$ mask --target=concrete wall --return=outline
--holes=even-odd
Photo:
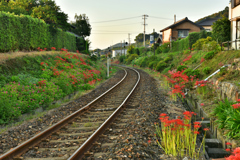
[[[163,43],[171,42],[170,41],[170,40],[172,29],[168,29],[168,30],[163,31],[162,37],[163,35],[162,40],[163,38]]]

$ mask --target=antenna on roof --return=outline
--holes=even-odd
[[[174,25],[176,22],[176,14],[174,14]]]

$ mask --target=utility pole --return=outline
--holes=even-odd
[[[121,42],[121,57],[122,55],[122,40]]]
[[[131,45],[130,34],[131,36],[130,32],[128,35],[129,43],[129,47]]]
[[[143,39],[144,37],[144,41],[143,44],[145,48],[145,26],[147,25],[146,22],[146,18],[149,16],[147,15],[143,15],[144,22],[143,26],[144,24],[144,35]]]

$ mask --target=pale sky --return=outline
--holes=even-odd
[[[91,42],[90,49],[95,49],[97,48],[104,49],[114,44],[119,43],[124,40],[128,42],[128,34],[130,33],[131,42],[133,43],[135,38],[139,33],[143,33],[144,28],[143,24],[143,20],[142,16],[147,15],[149,16],[146,21],[146,33],[148,34],[153,32],[153,28],[154,30],[159,33],[161,29],[173,24],[174,18],[175,13],[178,21],[179,20],[186,17],[193,22],[199,19],[212,14],[220,11],[224,9],[229,4],[229,0],[199,0],[201,1],[193,0],[147,0],[123,0],[119,1],[113,0],[55,0],[56,4],[60,6],[61,10],[68,14],[70,21],[74,21],[74,17],[75,13],[80,14],[86,14],[90,20],[90,24],[92,28],[91,34],[88,38]],[[120,19],[127,19],[125,20],[118,20]],[[109,22],[103,22],[105,21],[111,21]],[[119,21],[112,21],[117,20]]]

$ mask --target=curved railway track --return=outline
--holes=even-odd
[[[75,159],[80,159],[84,157],[84,152],[87,156],[89,152],[86,153],[94,144],[99,145],[98,143],[94,143],[99,137],[100,133],[101,135],[111,123],[120,113],[123,109],[124,104],[133,92],[137,86],[140,80],[140,74],[136,70],[130,69],[125,69],[126,75],[117,84],[85,106],[78,110],[47,129],[9,151],[1,156],[0,159],[43,159],[47,160],[68,159],[70,160]],[[120,122],[119,126],[123,126]],[[131,109],[127,112],[130,113]]]

